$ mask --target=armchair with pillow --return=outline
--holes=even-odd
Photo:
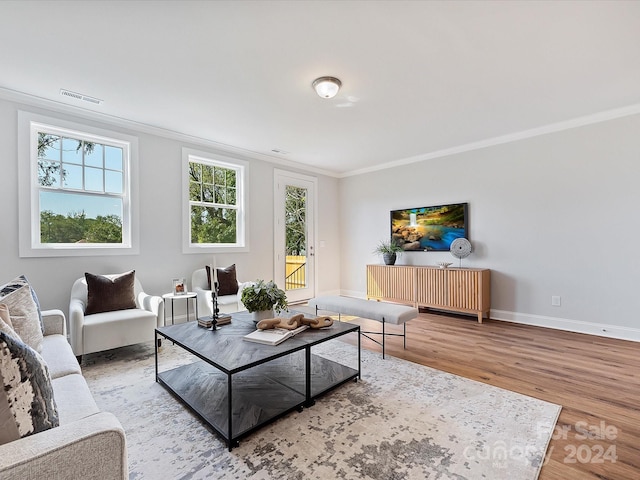
[[[218,297],[218,307],[220,313],[233,313],[244,309],[240,299],[240,293],[244,283],[238,282],[236,272],[236,266],[234,264],[225,268],[216,268],[216,273],[219,286]],[[213,281],[211,267],[207,266],[192,273],[192,291],[197,294],[198,309],[201,316],[211,316],[213,308],[212,306],[211,285]]]
[[[75,354],[80,361],[83,354],[96,352],[139,343],[154,341],[156,327],[164,326],[164,303],[161,297],[148,295],[144,291],[133,270],[122,274],[96,275],[88,273],[74,282],[72,289],[69,310],[70,343]]]

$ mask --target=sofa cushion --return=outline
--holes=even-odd
[[[23,284],[4,296],[1,302],[6,305],[9,311],[11,322],[13,328],[19,336],[21,340],[38,352],[42,351],[43,331],[39,319],[37,306],[32,296],[30,288],[28,284]]]
[[[105,312],[84,317],[83,332],[83,350],[84,354],[116,348],[134,343],[149,342],[154,341],[154,330],[157,326],[157,316],[152,312],[141,309],[128,309],[117,312]]]
[[[85,273],[87,285],[87,305],[85,311],[86,315],[98,313],[136,308],[135,294],[134,292],[135,270],[133,270],[122,274],[114,276],[108,276],[96,275],[89,273]]]
[[[25,275],[20,275],[8,283],[4,285],[0,286],[0,302],[4,296],[9,294],[19,288],[25,285],[28,285],[32,297],[36,306],[38,318],[42,330],[44,333],[44,328],[40,304],[37,296],[35,291],[28,281]]]
[[[218,295],[220,296],[233,295],[238,293],[238,286],[236,270],[236,265],[234,264],[224,268],[216,268],[216,272],[218,283]],[[212,289],[211,266],[206,266],[207,273],[208,289]]]
[[[59,425],[66,425],[70,423],[95,414],[100,411],[93,398],[89,388],[83,376],[79,374],[71,374],[51,380],[54,394],[58,407]]]
[[[58,426],[59,420],[49,373],[46,363],[37,352],[17,338],[0,331],[0,444],[2,444]]]
[[[42,357],[47,363],[51,378],[54,379],[67,375],[74,374],[81,374],[81,369],[69,343],[64,335],[53,334],[45,336],[43,342]]]

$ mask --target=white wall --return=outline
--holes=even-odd
[[[371,252],[379,240],[389,237],[389,210],[457,202],[469,202],[470,238],[475,251],[463,264],[492,269],[492,317],[590,333],[640,340],[640,252],[635,243],[640,234],[640,191],[635,184],[640,177],[640,116],[638,115],[372,173],[339,179],[318,175],[318,235],[317,254],[318,292],[366,296],[365,265],[381,261]],[[85,272],[115,272],[135,268],[147,291],[158,294],[171,290],[171,279],[180,275],[190,279],[191,272],[208,262],[210,255],[184,255],[180,244],[180,163],[182,146],[215,152],[210,148],[107,123],[0,99],[0,201],[4,209],[0,234],[0,283],[25,273],[37,289],[44,307],[67,311],[70,285]],[[22,109],[131,134],[139,137],[140,167],[141,248],[139,255],[111,257],[18,258],[17,111]],[[220,265],[236,263],[241,279],[271,278],[273,274],[273,169],[284,167],[245,157],[250,163],[250,252],[215,256]],[[445,252],[411,252],[400,258],[399,263],[432,265],[441,260],[456,260]],[[562,306],[551,307],[551,295],[562,296]]]
[[[211,255],[182,254],[180,229],[181,223],[181,168],[182,146],[215,153],[211,148],[108,123],[101,123],[78,116],[0,99],[0,203],[3,207],[2,222],[0,229],[0,285],[21,274],[27,275],[37,292],[43,308],[58,308],[67,313],[71,284],[87,271],[94,273],[118,272],[135,269],[146,291],[155,295],[171,291],[171,278],[185,277],[190,285],[191,272],[211,262]],[[17,110],[25,110],[134,135],[139,138],[139,156],[140,220],[141,242],[139,255],[49,258],[18,258],[18,193]],[[216,254],[216,262],[220,267],[236,263],[239,279],[273,278],[273,169],[286,167],[244,157],[250,163],[249,170],[250,253]],[[318,250],[318,259],[322,266],[318,273],[318,291],[329,291],[339,289],[339,250],[338,218],[336,202],[338,179],[315,174],[318,178],[318,229],[320,239],[325,240],[325,247]],[[180,314],[178,304],[176,314]]]
[[[469,202],[470,238],[474,248],[472,255],[463,261],[463,266],[483,267],[492,269],[492,317],[589,333],[640,340],[640,215],[638,211],[640,204],[640,115],[614,120],[382,171],[345,178],[340,182],[342,254],[341,284],[343,293],[360,296],[366,295],[365,264],[382,262],[371,253],[379,240],[389,238],[389,210],[461,202]],[[403,255],[397,264],[433,265],[438,261],[457,261],[447,252],[411,252]],[[561,307],[551,306],[551,295],[561,296]]]

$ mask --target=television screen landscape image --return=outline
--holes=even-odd
[[[393,241],[401,246],[405,251],[449,251],[451,243],[458,238],[467,238],[467,203],[453,204],[407,209],[391,211],[391,237]]]

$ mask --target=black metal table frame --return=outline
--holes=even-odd
[[[361,378],[361,343],[360,326],[353,324],[354,328],[320,340],[303,344],[286,351],[242,366],[233,370],[229,370],[219,365],[215,361],[200,354],[181,342],[157,329],[155,331],[155,371],[156,381],[162,385],[181,401],[204,422],[227,441],[229,450],[238,445],[241,438],[295,410],[302,411],[303,407],[312,407],[315,403],[315,399],[331,390],[352,380],[356,381]],[[233,375],[249,369],[295,353],[305,349],[305,390],[304,401],[285,410],[263,422],[257,424],[252,428],[234,437],[233,432],[233,418],[232,381]],[[227,375],[228,419],[228,432],[223,432],[185,399],[165,381],[159,377],[158,362],[159,336],[171,341],[198,358]],[[318,345],[327,341],[333,340],[350,333],[357,333],[357,348],[358,364],[357,373],[350,375],[315,395],[311,394],[311,362],[312,358],[311,347]],[[264,348],[272,347],[265,344]]]

